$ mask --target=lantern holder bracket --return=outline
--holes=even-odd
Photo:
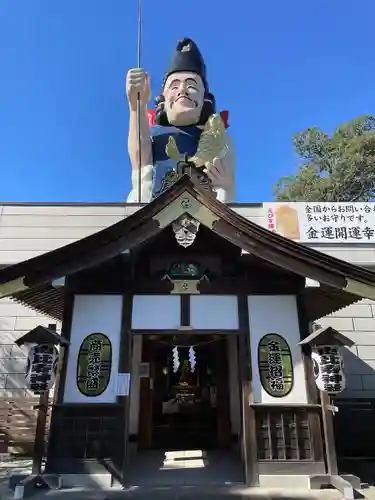
[[[9,480],[9,485],[10,489],[14,490],[14,498],[20,499],[32,496],[37,491],[44,489],[51,489],[58,490],[62,488],[62,478],[57,474],[32,474],[28,475],[22,474],[13,474]]]
[[[358,476],[350,475],[325,474],[320,475],[311,475],[309,478],[309,485],[310,489],[321,489],[322,486],[331,486],[337,489],[343,496],[344,500],[353,500],[358,497],[356,492],[361,489],[361,482]]]
[[[333,413],[332,409],[335,408],[331,403],[329,394],[321,390],[320,392],[322,418],[326,455],[326,459],[327,473],[320,475],[313,475],[309,477],[310,489],[321,489],[322,486],[330,485],[340,491],[345,500],[353,500],[356,496],[356,491],[360,490],[361,486],[360,478],[354,475],[339,475],[338,471],[336,451],[334,438],[333,417]]]
[[[44,404],[42,404],[38,403],[38,404],[33,406],[34,411],[35,410],[38,410],[39,412],[39,410],[47,413],[48,409],[48,405]]]
[[[334,436],[333,418],[334,412],[338,411],[337,407],[331,403],[329,394],[324,391],[320,391],[321,411],[325,448],[327,474],[313,475],[309,477],[310,489],[321,489],[322,486],[331,486],[340,491],[345,500],[352,500],[359,495],[355,494],[361,487],[361,483],[360,478],[354,475],[339,475],[338,471],[336,450]],[[315,328],[313,332],[298,344],[303,348],[313,348],[325,345],[342,347],[346,346],[350,347],[355,343],[350,339],[331,327]]]
[[[9,479],[9,485],[10,489],[14,490],[14,498],[24,498],[30,496],[40,489],[61,489],[62,485],[62,478],[57,474],[44,473],[44,467],[42,466],[45,454],[45,443],[44,443],[47,413],[49,405],[49,390],[39,393],[39,401],[33,408],[37,413],[37,419],[34,442],[34,447],[33,460],[31,474],[12,474]],[[56,332],[56,324],[49,324],[48,327],[39,325],[14,342],[19,346],[30,344],[53,346],[59,345],[62,347],[69,345],[68,341]]]

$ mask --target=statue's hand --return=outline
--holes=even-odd
[[[231,192],[234,188],[234,174],[231,163],[225,159],[215,158],[212,163],[207,163],[204,170],[211,181],[214,188],[221,188],[225,190]]]
[[[138,93],[140,97],[140,104],[145,107],[150,98],[151,91],[150,90],[150,81],[149,76],[143,69],[137,68],[133,68],[128,71],[126,79],[126,92],[130,109],[135,111],[137,106]]]

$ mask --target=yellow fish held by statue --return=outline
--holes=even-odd
[[[206,165],[211,163],[216,158],[224,158],[228,151],[227,137],[225,131],[225,125],[219,113],[214,113],[208,120],[205,125],[199,141],[197,151],[194,156],[188,158],[188,162],[193,162],[197,168],[205,167]],[[170,135],[165,151],[168,156],[178,161],[182,159],[182,156],[178,149],[175,139]]]

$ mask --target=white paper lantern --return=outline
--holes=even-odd
[[[58,356],[58,351],[54,345],[35,345],[30,348],[27,359],[27,363],[25,377],[27,387],[35,394],[41,394],[51,389],[55,383],[57,370]]]
[[[313,347],[311,356],[312,358],[315,381],[319,390],[332,395],[340,394],[345,388],[346,384],[346,379],[344,371],[344,366],[342,352],[340,346],[321,345]]]

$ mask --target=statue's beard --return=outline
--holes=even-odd
[[[183,106],[179,106],[177,102],[175,105],[171,107],[166,109],[167,118],[169,123],[173,125],[180,126],[185,126],[197,124],[199,122],[202,109],[201,106],[197,106],[191,108]]]

